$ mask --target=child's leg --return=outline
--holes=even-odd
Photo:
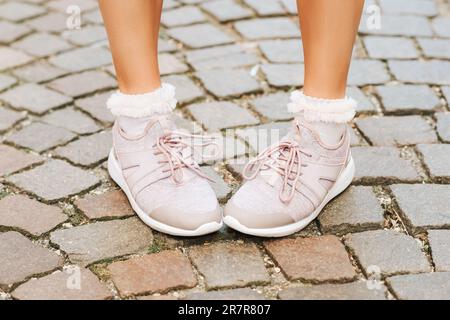
[[[119,87],[122,93],[131,94],[145,93],[155,90],[161,86],[157,55],[158,36],[162,6],[162,0],[153,0],[149,1],[137,0],[99,0],[100,7],[107,32],[112,53]]]
[[[304,93],[309,96],[331,99],[343,98],[345,94],[348,71],[355,39],[364,3],[364,0],[313,0],[297,0],[304,51],[305,66]]]

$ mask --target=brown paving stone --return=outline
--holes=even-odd
[[[88,269],[72,267],[65,270],[56,272],[38,279],[33,279],[20,286],[12,292],[12,296],[16,299],[23,300],[102,300],[112,298],[112,294],[105,285],[101,283],[93,273]]]
[[[85,171],[75,167],[61,160],[50,160],[44,164],[30,170],[10,176],[7,180],[15,185],[48,201],[56,201],[62,198],[77,194],[93,187],[100,182],[98,178],[91,174]]]
[[[19,228],[37,236],[49,231],[68,219],[59,207],[50,206],[31,199],[23,195],[10,195],[0,200],[0,225],[15,228]]]
[[[62,265],[63,259],[55,253],[39,245],[32,242],[18,232],[6,232],[0,234],[0,287],[7,287],[8,285],[23,281],[27,278],[34,275],[39,274],[53,270]]]
[[[264,284],[269,282],[269,277],[264,265],[264,263],[258,248],[253,244],[247,244],[218,243],[214,244],[194,247],[190,250],[189,254],[194,264],[198,270],[205,278],[207,290],[211,289],[227,287],[241,287],[253,284]]]
[[[22,169],[41,162],[45,159],[40,156],[36,155],[24,151],[18,150],[12,147],[5,145],[0,145],[0,176],[7,175]]]
[[[67,253],[71,261],[76,264],[87,265],[97,261],[145,251],[150,246],[153,239],[152,233],[150,229],[136,218],[129,218],[124,220],[117,220],[102,222],[98,222],[66,229],[55,231],[51,233],[50,240],[59,246],[61,250]]]
[[[269,253],[281,268],[290,281],[299,279],[312,282],[335,281],[348,281],[354,279],[356,275],[344,246],[336,236],[329,235],[306,238],[285,239],[266,242],[265,246]]]
[[[319,221],[323,232],[332,232],[340,234],[371,229],[382,228],[384,220],[383,211],[371,187],[361,186],[352,186],[326,206],[319,217]]]
[[[328,284],[309,286],[305,286],[293,287],[282,290],[278,295],[280,299],[285,300],[385,300],[385,289],[383,285],[379,287],[371,287],[371,283],[363,282],[352,282],[354,283],[342,284]]]
[[[91,194],[87,195],[83,198],[79,199],[75,201],[75,205],[90,219],[97,219],[111,217],[121,217],[130,216],[134,214],[134,212],[129,204],[128,200],[124,194],[121,190],[113,190],[99,195]]]
[[[161,252],[114,263],[108,266],[113,281],[122,296],[137,295],[146,293],[165,292],[173,289],[190,288],[195,286],[197,282],[196,278],[189,261],[181,252],[176,250],[172,251],[167,250]]]

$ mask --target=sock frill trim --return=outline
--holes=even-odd
[[[107,107],[114,116],[123,116],[135,118],[145,117],[157,114],[166,114],[174,110],[177,104],[177,100],[175,98],[175,87],[172,85],[167,83],[163,83],[160,88],[148,93],[140,94],[125,94],[119,91],[112,94],[106,103]]]
[[[298,113],[302,112],[305,119],[310,122],[317,121],[335,123],[345,123],[351,121],[355,115],[355,109],[357,105],[356,101],[350,97],[346,97],[342,99],[324,99],[307,96],[303,92],[296,90],[291,93],[290,100],[291,100],[287,107],[289,113]]]

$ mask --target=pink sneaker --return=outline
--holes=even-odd
[[[325,205],[348,187],[353,178],[355,169],[353,160],[350,154],[350,137],[346,129],[339,143],[333,146],[324,145],[317,133],[303,121],[297,119],[294,123],[293,131],[278,143],[266,149],[246,165],[243,174],[247,180],[225,207],[224,218],[225,224],[234,229],[247,234],[266,237],[279,237],[289,235],[301,230],[317,217]]]
[[[112,130],[113,138],[113,146],[108,161],[108,171],[113,180],[120,186],[127,196],[132,207],[142,221],[154,229],[165,233],[177,236],[198,236],[214,232],[220,229],[222,225],[222,215],[214,192],[208,182],[207,178],[193,158],[193,146],[189,143],[201,137],[174,130],[175,126],[167,117],[155,116],[150,121],[142,134],[134,137],[127,136],[116,122]]]

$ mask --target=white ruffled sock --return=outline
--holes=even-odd
[[[156,115],[162,115],[171,113],[173,109],[175,109],[177,102],[175,98],[175,87],[164,82],[161,87],[151,92],[142,94],[125,94],[119,91],[113,93],[106,103],[111,112],[116,118],[122,130],[131,135],[137,135],[143,132],[150,119]]]
[[[288,111],[295,114],[296,118],[299,118],[307,122],[319,135],[322,141],[328,145],[335,145],[339,142],[346,129],[346,123],[352,120],[355,114],[356,101],[351,98],[347,97],[340,99],[326,99],[311,97],[306,95],[300,91],[294,91],[291,95],[291,101],[288,105]]]

